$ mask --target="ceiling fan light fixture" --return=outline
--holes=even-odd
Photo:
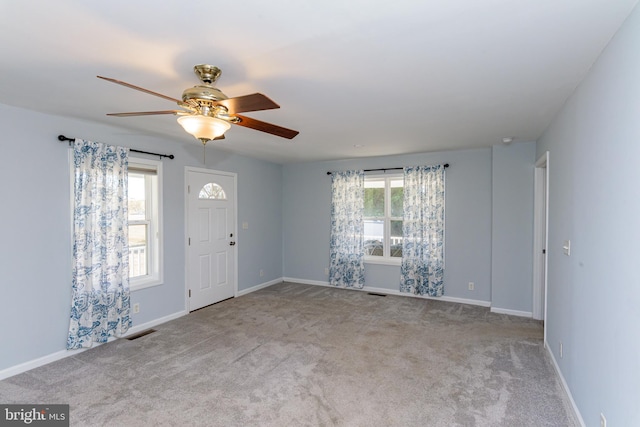
[[[231,127],[231,124],[224,120],[213,117],[200,115],[189,115],[179,117],[177,120],[186,132],[192,135],[197,139],[205,143],[221,136]]]
[[[213,85],[221,73],[220,69],[210,65],[202,64],[194,67],[195,72],[203,83],[183,91],[182,100],[161,94],[123,81],[101,76],[96,76],[107,81],[171,101],[175,102],[181,109],[154,111],[149,111],[114,113],[109,113],[108,116],[123,117],[158,115],[179,115],[178,122],[186,132],[192,135],[204,144],[211,140],[224,138],[224,134],[233,124],[288,139],[294,138],[300,132],[248,117],[241,116],[237,113],[276,109],[281,107],[268,97],[260,93],[255,93],[237,97],[229,98]]]

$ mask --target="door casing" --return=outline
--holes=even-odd
[[[533,275],[533,304],[532,311],[534,319],[543,320],[544,324],[544,341],[546,344],[546,329],[547,301],[548,297],[547,288],[548,252],[548,231],[549,225],[548,221],[549,203],[549,152],[545,152],[538,160],[535,165],[534,186],[534,244]]]
[[[184,213],[185,255],[185,279],[184,302],[184,307],[187,312],[191,311],[190,306],[189,288],[190,284],[189,269],[190,256],[189,245],[189,178],[190,172],[204,173],[212,176],[211,181],[215,181],[215,176],[224,176],[233,178],[233,213],[234,217],[232,231],[234,236],[233,240],[237,243],[231,249],[234,253],[234,264],[231,268],[233,269],[233,296],[238,297],[238,254],[237,245],[238,241],[237,226],[237,174],[235,173],[195,167],[186,166],[185,169],[184,185],[185,203]],[[191,191],[199,191],[199,189],[191,188]]]

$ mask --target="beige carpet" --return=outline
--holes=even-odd
[[[70,403],[72,426],[495,426],[577,426],[542,344],[542,326],[538,321],[489,313],[487,308],[415,298],[371,295],[363,292],[288,283],[281,283],[236,299],[227,300],[154,328],[158,331],[132,341],[121,339],[0,382],[0,403]]]

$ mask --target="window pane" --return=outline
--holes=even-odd
[[[403,217],[403,180],[392,180],[390,184],[391,184],[390,192],[391,194],[391,217]]]
[[[402,244],[403,238],[402,227],[403,221],[399,220],[390,220],[390,257],[402,257]]]
[[[161,248],[162,242],[161,226],[159,215],[162,209],[162,161],[139,159],[130,157],[128,172],[128,195],[129,269],[130,286],[131,290],[140,289],[144,287],[156,285],[162,282]]]
[[[134,224],[128,226],[129,236],[129,278],[147,275],[147,253],[148,249],[147,244],[147,224]]]
[[[384,182],[373,182],[370,184],[376,184],[378,183],[382,185],[382,187],[374,187],[372,188],[367,186],[368,183],[365,183],[364,196],[364,217],[384,217]]]
[[[364,239],[365,255],[383,256],[383,247],[384,225],[384,220],[364,220]]]
[[[145,181],[145,176],[141,174],[137,174],[129,173],[128,180],[128,217],[129,221],[144,220],[146,219]]]
[[[221,186],[216,183],[206,183],[202,188],[199,193],[199,199],[214,199],[225,200],[227,199],[226,194],[224,190]]]

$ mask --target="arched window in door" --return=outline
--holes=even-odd
[[[226,194],[223,188],[217,183],[212,182],[204,185],[199,193],[199,199],[207,199],[226,200],[227,198]]]

